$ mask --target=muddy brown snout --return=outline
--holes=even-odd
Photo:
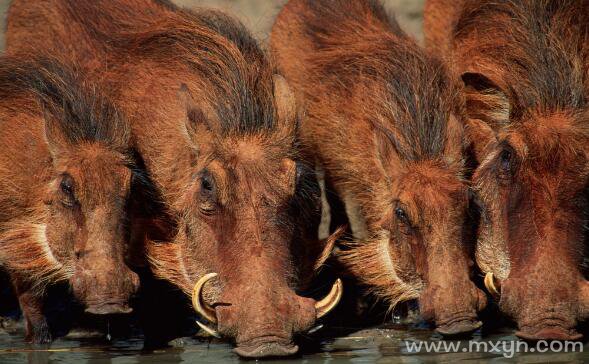
[[[476,287],[471,278],[470,270],[472,265],[460,246],[453,246],[449,244],[441,245],[432,246],[429,255],[428,272],[426,286],[419,298],[421,313],[424,319],[435,322],[436,331],[443,335],[450,336],[470,334],[482,326],[477,314],[486,307],[487,301],[485,293]]]
[[[464,335],[469,334],[479,329],[482,325],[477,313],[486,307],[487,300],[485,294],[472,283],[471,281],[458,283],[454,286],[434,285],[430,285],[425,289],[420,298],[421,313],[424,319],[435,322],[436,327],[436,331],[443,335],[448,336]]]
[[[139,278],[137,274],[127,267],[122,258],[114,259],[112,255],[98,252],[87,251],[80,254],[76,264],[76,269],[71,281],[74,295],[81,303],[85,305],[85,312],[98,315],[121,314],[127,314],[133,311],[129,303],[130,298],[137,290],[139,286]]]
[[[121,267],[113,267],[104,270],[88,269],[81,268],[77,270],[72,279],[72,286],[74,295],[81,303],[85,305],[85,312],[98,315],[121,314],[127,314],[133,311],[129,305],[129,301],[132,295],[137,291],[139,284],[139,279],[137,275],[123,264]]]
[[[288,356],[298,353],[298,347],[293,340],[293,336],[298,333],[307,331],[312,328],[317,319],[329,313],[338,303],[342,295],[342,283],[338,279],[334,284],[331,290],[325,298],[319,301],[299,296],[290,288],[286,285],[273,282],[271,277],[264,281],[252,282],[238,287],[228,284],[223,291],[217,301],[212,305],[207,304],[203,298],[202,290],[206,282],[216,277],[213,273],[205,276],[199,280],[195,286],[193,297],[193,305],[196,311],[212,324],[217,324],[216,330],[199,322],[201,328],[213,335],[234,338],[236,343],[235,352],[242,357],[253,358]]]
[[[501,279],[492,272],[487,273],[485,283],[487,290],[494,293],[502,312],[514,320],[518,327],[517,336],[526,340],[578,340],[583,337],[577,330],[578,323],[589,318],[589,285],[580,269],[581,263],[575,250],[569,248],[564,242],[571,238],[557,229],[553,229],[552,236],[527,242],[530,248],[527,258],[512,261],[507,277]]]
[[[139,277],[125,264],[125,253],[126,249],[125,230],[122,215],[104,206],[98,206],[88,214],[88,229],[87,238],[83,243],[75,246],[75,270],[71,282],[74,295],[79,302],[85,305],[85,309],[87,313],[102,315],[117,314],[126,314],[132,311],[129,302],[132,296],[139,289]]]
[[[576,330],[578,322],[589,318],[589,295],[588,282],[581,278],[580,274],[573,274],[574,268],[567,272],[553,268],[553,271],[530,271],[523,275],[511,277],[500,283],[500,298],[499,305],[501,310],[516,321],[519,329],[515,335],[525,340],[579,340],[584,336]]]

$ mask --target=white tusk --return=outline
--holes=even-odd
[[[192,301],[193,307],[195,311],[208,321],[212,323],[216,323],[217,321],[216,317],[215,310],[207,304],[201,298],[202,294],[201,293],[203,286],[211,279],[217,276],[217,273],[208,273],[198,280],[194,287],[192,297]]]
[[[333,285],[330,291],[326,297],[319,301],[315,303],[315,307],[317,314],[317,319],[321,318],[327,314],[336,307],[340,300],[343,294],[343,285],[342,280],[338,278]]]
[[[484,282],[484,284],[487,289],[491,295],[495,297],[499,297],[500,295],[500,291],[497,287],[495,283],[496,283],[496,280],[493,274],[493,273],[490,272],[485,275]]]
[[[215,330],[196,320],[197,325],[204,331],[210,335],[217,338],[221,338],[220,334]]]
[[[314,327],[307,331],[308,334],[312,334],[318,331],[323,328],[323,326],[325,325],[322,324],[318,325]]]

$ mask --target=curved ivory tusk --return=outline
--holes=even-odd
[[[221,338],[221,335],[215,330],[209,327],[202,323],[197,320],[196,322],[199,327],[204,331],[210,335],[217,338]]]
[[[324,327],[324,326],[325,325],[322,324],[318,325],[312,328],[307,331],[307,334],[312,334],[318,331]]]
[[[500,295],[500,291],[497,287],[496,284],[496,280],[493,274],[493,273],[490,272],[485,275],[484,282],[484,284],[487,289],[492,296],[499,297]]]
[[[342,280],[338,278],[334,283],[330,291],[326,297],[319,301],[315,303],[315,307],[317,315],[317,319],[321,318],[327,314],[336,307],[340,300],[343,294],[343,285]]]
[[[192,301],[193,307],[197,313],[207,320],[212,323],[216,323],[217,321],[216,317],[215,310],[207,304],[201,298],[201,292],[204,285],[211,279],[217,276],[217,273],[208,273],[198,280],[194,287],[192,297]],[[199,322],[199,326],[201,325]],[[207,330],[203,328],[205,331]]]

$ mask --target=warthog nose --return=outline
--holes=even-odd
[[[214,307],[212,307],[203,299],[202,294],[203,289],[206,283],[218,276],[218,273],[208,273],[199,279],[194,286],[191,298],[194,310],[203,318],[210,323],[214,325],[218,323],[217,313]],[[318,319],[326,315],[334,309],[340,301],[343,294],[343,284],[341,279],[337,279],[332,286],[330,292],[322,299],[314,303],[315,319]],[[221,337],[221,333],[217,329],[197,320],[196,323],[202,330],[215,337]]]
[[[524,340],[535,341],[541,340],[566,341],[574,341],[582,339],[583,335],[579,333],[573,329],[567,329],[556,327],[544,327],[536,331],[534,330],[520,330],[515,333],[515,335]]]
[[[522,340],[533,341],[543,340],[548,341],[574,341],[582,339],[583,335],[577,331],[578,322],[584,320],[584,310],[583,297],[585,293],[586,282],[583,278],[569,284],[565,284],[578,278],[573,275],[566,276],[566,272],[562,272],[557,276],[553,274],[543,274],[547,270],[542,270],[542,274],[527,275],[522,277],[516,276],[502,281],[500,307],[501,311],[514,318],[519,330],[514,334]]]
[[[259,339],[254,342],[251,342],[238,344],[234,351],[235,353],[244,358],[257,358],[280,357],[291,356],[296,354],[299,349],[297,345],[295,345],[288,341],[283,342],[276,338],[270,338],[266,339]]]
[[[475,331],[482,327],[482,322],[472,318],[466,318],[462,319],[456,319],[449,323],[443,325],[439,325],[436,329],[437,332],[445,336],[451,336],[470,335]]]
[[[471,334],[482,327],[482,322],[478,320],[477,312],[482,310],[486,307],[487,301],[485,294],[480,290],[473,286],[474,290],[472,294],[472,301],[471,305],[460,306],[461,309],[448,312],[443,312],[436,320],[436,332],[437,332],[445,336],[467,336]]]
[[[487,298],[485,294],[469,280],[465,280],[454,286],[455,285],[435,286],[431,285],[426,287],[419,298],[420,312],[424,320],[431,322],[435,322],[437,332],[445,336],[467,336],[482,327],[482,323],[478,318],[478,312],[484,309],[487,303]]]
[[[85,310],[86,313],[97,315],[109,315],[124,314],[129,314],[134,310],[125,303],[119,302],[106,302],[104,303],[98,303],[88,306]]]
[[[105,315],[128,314],[134,310],[129,306],[129,301],[139,287],[139,276],[128,268],[121,271],[109,274],[88,270],[82,269],[75,274],[71,282],[74,295],[78,301],[86,306],[85,311],[86,313],[98,315]]]

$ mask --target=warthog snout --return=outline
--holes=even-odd
[[[482,322],[478,320],[477,312],[483,310],[486,306],[487,300],[485,294],[473,284],[470,282],[465,282],[466,284],[455,289],[427,288],[420,298],[422,316],[427,320],[435,321],[436,327],[436,331],[441,334],[446,336],[465,335],[472,333],[482,326]]]
[[[132,308],[128,306],[127,302],[103,302],[105,303],[95,304],[87,307],[84,312],[97,315],[110,315],[123,314],[127,314],[132,312]]]
[[[101,270],[95,269],[91,270],[79,268],[72,279],[72,286],[75,297],[86,307],[84,312],[99,315],[122,314],[132,313],[132,309],[129,305],[129,301],[131,297],[137,290],[139,286],[139,276],[122,263],[114,269]]]
[[[487,299],[485,293],[476,286],[471,279],[471,268],[472,264],[467,255],[461,248],[461,244],[453,243],[452,239],[437,241],[433,239],[428,250],[428,260],[426,280],[426,285],[419,299],[422,316],[427,320],[435,323],[437,332],[445,336],[467,335],[480,328],[482,324],[478,317],[478,312],[482,311],[487,305]]]
[[[521,278],[509,278],[500,283],[499,291],[500,297],[499,305],[502,311],[514,318],[519,328],[515,335],[525,340],[553,340],[570,341],[579,340],[584,336],[576,330],[577,323],[588,318],[587,309],[589,301],[587,295],[587,282],[581,279],[576,283],[566,284],[567,278],[573,281],[573,277],[569,275],[552,276],[548,271],[541,275],[531,274]],[[495,286],[499,283],[495,280]]]
[[[217,276],[215,272],[202,277],[195,285],[192,299],[195,310],[204,318],[211,323],[218,326],[214,329],[199,322],[199,326],[212,335],[218,337],[222,336],[235,338],[236,344],[235,352],[242,357],[254,358],[295,355],[298,351],[298,347],[293,341],[293,336],[297,333],[311,329],[316,320],[329,313],[339,302],[342,296],[343,288],[342,282],[338,279],[333,285],[329,293],[322,299],[318,301],[296,295],[291,289],[282,285],[271,286],[258,284],[252,282],[246,287],[241,288],[247,293],[241,295],[238,289],[225,289],[219,301],[211,305],[203,298],[202,289],[207,282]]]

